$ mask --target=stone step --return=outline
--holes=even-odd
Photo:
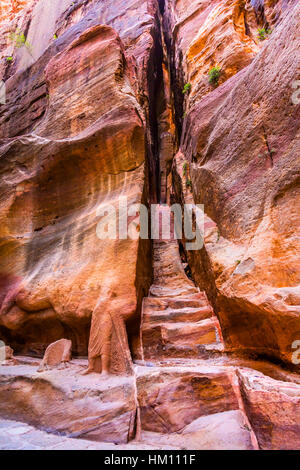
[[[204,307],[209,306],[209,304],[205,294],[200,292],[194,296],[191,296],[187,298],[178,298],[180,299],[169,297],[148,297],[144,299],[143,308],[144,309],[148,310],[148,308],[157,311],[165,310],[169,308],[173,310],[187,308],[199,308],[199,309]]]
[[[171,357],[209,357],[213,354],[220,353],[220,342],[218,330],[218,321],[215,317],[197,322],[182,322],[154,324],[144,323],[142,329],[142,336],[144,356],[146,360],[151,359],[155,359]]]
[[[192,295],[198,293],[198,289],[196,287],[179,285],[178,287],[176,286],[167,287],[167,285],[152,285],[149,292],[151,296],[158,297],[172,297],[170,298],[179,297]]]
[[[175,250],[175,249],[178,250],[178,244],[177,240],[170,240],[168,243],[164,242],[155,243],[153,244],[154,250],[153,258],[154,262],[160,263],[162,259],[163,259],[170,262],[170,259],[168,259],[169,254]]]
[[[144,323],[149,323],[176,322],[196,322],[212,317],[213,313],[213,309],[209,305],[204,307],[196,308],[186,307],[179,309],[173,309],[169,308],[162,310],[155,310],[149,305],[145,305],[143,308],[143,319]]]

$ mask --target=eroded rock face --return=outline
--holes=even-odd
[[[241,412],[237,410],[224,411],[226,412],[217,413],[206,416],[202,416],[183,428],[181,432],[177,435],[173,433],[169,435],[147,431],[143,432],[143,439],[147,442],[158,445],[171,445],[178,449],[208,450],[212,449],[225,450],[252,450],[253,446],[251,442],[251,437],[247,425]]]
[[[12,348],[8,346],[5,346],[5,358],[8,360],[13,359],[13,356],[14,352]]]
[[[71,359],[72,351],[72,341],[64,339],[61,339],[48,346],[46,350],[41,364],[39,368],[39,373],[46,369],[68,363]]]
[[[8,22],[15,19],[16,15],[20,12],[24,13],[24,9],[33,4],[35,0],[3,0],[1,1],[0,10],[0,21],[3,22]]]
[[[224,371],[213,368],[212,369],[202,370],[199,374],[196,370],[172,370],[147,372],[145,376],[141,375],[137,380],[137,386],[139,393],[138,399],[141,409],[141,420],[142,428],[146,431],[152,431],[166,433],[177,432],[201,416],[213,414],[238,408],[238,402],[230,381],[227,375]]]
[[[86,355],[91,321],[90,358],[101,357],[103,343],[98,334],[104,325],[111,324],[106,330],[104,342],[109,342],[109,355],[113,360],[110,365],[112,370],[129,373],[131,360],[124,321],[138,314],[138,306],[149,282],[151,263],[141,265],[138,261],[138,254],[149,261],[149,249],[146,243],[138,240],[103,240],[99,238],[98,225],[108,204],[117,210],[120,194],[128,198],[128,204],[139,203],[147,197],[147,187],[145,183],[145,114],[139,103],[140,90],[148,94],[147,81],[139,81],[136,72],[136,64],[140,59],[146,63],[142,73],[146,74],[153,41],[149,31],[153,28],[155,10],[145,3],[141,5],[141,12],[147,13],[149,8],[148,20],[138,31],[130,30],[133,4],[123,5],[118,20],[112,14],[113,3],[102,4],[100,14],[95,15],[95,4],[73,8],[69,1],[56,10],[56,17],[45,25],[43,45],[34,36],[37,18],[46,23],[47,11],[53,18],[53,4],[42,10],[40,1],[32,11],[32,21],[27,37],[31,45],[31,62],[25,63],[26,47],[19,50],[13,68],[4,72],[12,76],[6,81],[7,93],[7,104],[1,111],[2,156],[1,161],[1,193],[6,195],[1,202],[2,231],[1,260],[2,307],[1,312],[1,334],[20,352],[42,354],[48,344],[62,337],[71,338],[75,354]],[[112,21],[115,29],[109,25],[101,25],[101,18],[103,23]],[[118,33],[118,29],[124,33],[123,42]],[[133,327],[133,342],[138,334]]]
[[[98,374],[82,377],[83,367],[75,363],[67,369],[60,370],[56,369],[38,373],[35,366],[29,365],[22,365],[3,368],[0,375],[0,393],[1,399],[0,410],[1,416],[29,423],[49,432],[59,433],[72,437],[119,443],[126,443],[133,436],[136,408],[134,397],[134,386],[133,379],[129,377],[120,378],[116,377],[101,383]]]
[[[222,67],[220,82],[226,80],[250,63],[259,49],[252,25],[254,13],[249,2],[233,1],[195,1],[189,2],[168,0],[166,4],[166,17],[170,24],[166,28],[170,31],[170,25],[173,30],[173,40],[176,48],[174,62],[176,69],[181,69],[186,83],[191,84],[191,91],[188,101],[190,105],[205,94],[211,91],[213,87],[209,83],[207,79],[209,71],[212,67]]]
[[[300,447],[299,436],[299,428],[300,418],[299,414],[300,388],[299,384],[282,382],[273,380],[253,371],[239,371],[239,376],[247,413],[256,435],[261,449],[272,449],[285,450]]]
[[[275,2],[272,15],[270,3],[266,2],[266,16],[277,18],[272,34],[259,45],[260,50],[254,58],[253,53],[247,55],[250,65],[235,57],[235,47],[229,60],[237,60],[242,70],[215,89],[201,91],[202,82],[208,79],[204,69],[199,69],[186,52],[189,48],[177,39],[175,57],[184,49],[186,67],[195,70],[196,84],[192,83],[192,91],[185,103],[188,115],[184,118],[180,152],[174,161],[176,194],[179,199],[187,198],[182,171],[183,162],[188,162],[195,203],[203,204],[206,215],[205,248],[199,253],[189,253],[188,257],[196,280],[209,293],[209,297],[217,309],[227,347],[236,351],[263,355],[281,360],[292,365],[292,343],[300,337],[299,260],[299,106],[291,100],[294,92],[293,83],[299,76],[299,6],[294,2],[287,2],[284,7],[280,2]],[[226,58],[210,43],[220,63],[226,64]],[[203,21],[191,18],[183,24],[197,24]],[[186,81],[190,76],[185,72]],[[200,39],[204,32],[200,29]]]
[[[292,348],[300,338],[299,248],[299,106],[292,96],[300,78],[298,65],[300,8],[296,1],[213,0],[69,1],[30,0],[3,4],[0,16],[0,78],[5,81],[7,102],[0,109],[0,339],[23,355],[0,371],[0,415],[30,423],[39,428],[73,437],[121,443],[137,438],[146,444],[188,449],[299,449],[299,376],[262,360],[279,361],[297,369]],[[129,203],[204,203],[204,248],[188,252],[184,239],[178,244],[159,235],[152,245],[148,240],[104,236],[107,211],[119,216],[121,196]],[[57,365],[70,359],[71,342],[74,356],[89,356],[89,360],[75,359],[62,371]],[[44,356],[42,366],[56,366],[37,374],[38,362],[30,356]],[[208,80],[212,67],[218,75]],[[169,206],[159,206],[169,216]]]

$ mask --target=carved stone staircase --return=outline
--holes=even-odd
[[[164,239],[160,229],[159,238],[153,242],[154,278],[148,297],[144,299],[142,308],[141,341],[143,361],[137,361],[135,368],[137,392],[137,400],[139,408],[139,434],[143,442],[175,444],[182,448],[206,449],[215,448],[251,449],[257,446],[255,438],[243,409],[242,402],[236,382],[236,376],[234,370],[223,366],[224,346],[219,322],[204,292],[200,291],[187,276],[180,255],[177,239]],[[170,207],[162,206],[158,209],[170,217]]]
[[[207,358],[214,354],[220,354],[223,350],[223,344],[220,326],[205,293],[200,291],[186,275],[179,253],[178,243],[176,239],[167,240],[160,237],[159,241],[155,240],[153,244],[154,274],[154,280],[149,297],[144,299],[142,313],[141,341],[143,346],[144,360],[159,360],[167,358]],[[161,206],[159,210],[170,214],[169,206]]]

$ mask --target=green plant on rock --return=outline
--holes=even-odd
[[[219,85],[219,81],[221,73],[221,67],[216,66],[211,68],[208,75],[209,75],[209,83],[215,87]]]
[[[192,189],[192,182],[190,178],[188,178],[186,182],[186,187],[190,189],[191,191]]]
[[[19,48],[25,47],[31,56],[33,57],[32,54],[32,47],[30,43],[23,32],[17,29],[15,32],[11,32],[9,35],[9,38],[16,48],[21,49]]]
[[[188,93],[192,90],[191,89],[192,86],[190,82],[189,82],[185,84],[183,89],[182,92],[184,94]]]
[[[188,163],[189,162],[184,162],[183,167],[183,176],[186,176],[187,175]]]
[[[28,40],[27,40],[25,35],[22,31],[18,30],[14,31],[16,32],[11,32],[9,35],[10,40],[12,41],[17,48],[20,48],[24,46],[28,49],[31,50],[31,45]]]
[[[269,29],[267,30],[264,28],[259,28],[258,31],[258,39],[261,41],[263,41],[268,38],[268,37],[272,32],[273,31]]]
[[[9,56],[7,57],[6,58],[7,63],[8,62],[12,62],[13,60],[13,56]]]

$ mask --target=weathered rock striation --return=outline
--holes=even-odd
[[[148,63],[153,45],[151,31],[154,21],[148,10],[147,2],[141,8],[141,28],[137,35],[136,29],[126,32],[122,40],[116,30],[127,21],[130,30],[133,4],[122,5],[119,19],[114,18],[112,5],[103,5],[100,17],[95,5],[65,5],[63,13],[48,2],[44,9],[39,2],[33,11],[27,37],[30,44],[30,51],[24,46],[18,51],[14,62],[6,67],[7,104],[1,111],[2,156],[1,161],[1,192],[5,197],[0,204],[3,223],[1,253],[1,293],[3,297],[1,315],[2,335],[17,351],[42,354],[47,345],[60,337],[72,338],[74,354],[86,354],[91,318],[93,322],[90,345],[91,356],[100,355],[101,346],[98,342],[97,331],[110,322],[112,353],[117,369],[130,371],[130,360],[124,322],[138,313],[138,302],[147,290],[151,273],[147,263],[141,264],[139,258],[150,259],[149,247],[146,242],[135,240],[100,240],[97,235],[97,227],[106,206],[113,205],[118,209],[119,196],[126,196],[129,203],[139,203],[145,199],[148,190],[145,184],[145,114],[139,103],[140,94],[148,92],[146,79],[139,81],[134,69],[141,70],[138,60],[144,60],[143,74],[147,74]],[[47,21],[43,37],[44,45],[35,40],[37,18],[42,24],[55,11],[58,16],[53,25]],[[25,68],[22,54],[27,55],[29,62]],[[108,24],[111,17],[115,30]]]
[[[249,25],[247,42],[235,31],[234,12],[229,13],[227,4],[244,8],[244,22],[246,26],[251,2],[195,2],[188,13],[177,5],[166,10],[173,33],[173,61],[176,66],[176,78],[182,89],[184,82],[191,82],[192,88],[183,105],[186,114],[183,120],[180,151],[174,162],[176,199],[184,202],[181,165],[187,162],[193,189],[194,203],[204,204],[208,228],[205,233],[205,246],[201,253],[189,252],[188,258],[195,279],[208,294],[219,317],[227,349],[268,357],[292,365],[292,344],[300,336],[299,257],[299,104],[293,103],[294,83],[299,77],[299,5],[293,1],[285,3],[280,10],[281,2],[275,2],[273,16],[267,1],[266,17],[265,28],[273,26],[272,34],[258,45]],[[223,25],[217,32],[226,36],[228,27],[234,44],[226,47],[226,41],[217,47],[218,36],[212,32],[216,27],[211,18]],[[207,71],[217,63],[222,69],[218,88],[210,86]],[[190,55],[195,46],[194,34],[199,28],[201,51],[195,50],[195,59]],[[177,74],[178,61],[186,65]],[[238,52],[242,46],[245,60],[241,60]],[[245,47],[250,41],[253,47],[250,51]],[[204,30],[208,32],[206,37],[204,44]],[[190,37],[185,30],[192,30]],[[182,112],[178,104],[178,112]]]
[[[26,422],[41,429],[72,437],[125,444],[134,439],[158,448],[211,449],[300,449],[300,384],[297,348],[300,344],[299,233],[300,100],[299,49],[300,6],[296,0],[127,0],[31,0],[0,3],[0,79],[5,82],[6,102],[0,104],[0,340],[14,349],[17,358],[0,367],[0,416]],[[155,240],[127,236],[121,209],[134,205],[156,206],[174,225],[169,205],[203,204],[204,218],[203,248],[189,251],[186,238],[167,240],[160,231]],[[133,212],[128,219],[139,233],[141,222]],[[40,373],[36,369],[45,353]],[[66,361],[69,367],[54,367]]]

